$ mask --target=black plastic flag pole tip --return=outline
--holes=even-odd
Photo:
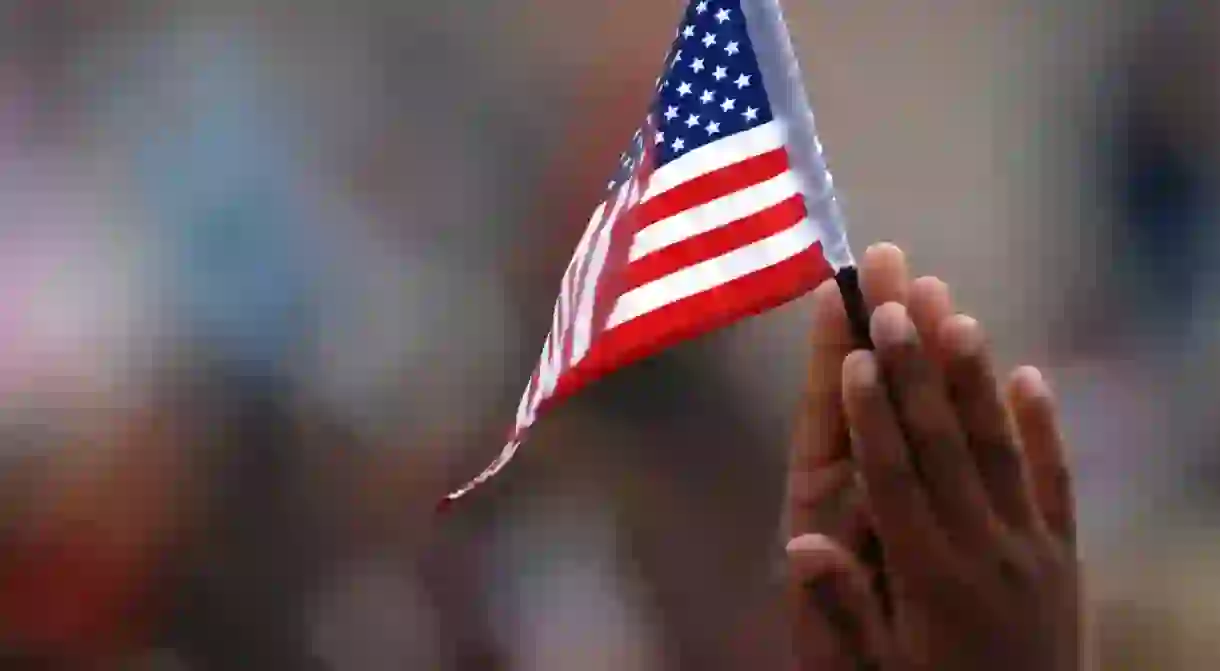
[[[873,350],[873,345],[869,333],[869,313],[860,286],[857,268],[849,266],[838,271],[835,276],[836,283],[838,284],[851,327],[856,346],[864,349]]]
[[[870,314],[860,286],[857,267],[849,266],[841,269],[835,275],[849,320],[856,348],[873,350],[874,346],[870,336],[869,326]],[[887,615],[892,614],[892,604],[884,570],[884,560],[881,542],[875,533],[869,532],[860,551],[862,561],[874,571],[874,587],[881,596],[882,604]]]

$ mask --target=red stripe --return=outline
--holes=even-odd
[[[543,402],[539,412],[568,397],[609,372],[654,354],[684,340],[697,337],[746,317],[757,314],[797,298],[833,276],[833,270],[823,256],[821,244],[817,242],[805,251],[777,264],[658,309],[601,334],[597,334],[588,355],[560,379],[553,394]]]
[[[795,225],[805,217],[807,212],[803,196],[796,194],[774,206],[738,220],[671,245],[651,253],[627,265],[622,292],[626,292],[687,267],[721,256],[734,250],[774,235]]]
[[[683,183],[641,204],[632,212],[632,221],[636,231],[692,208],[741,190],[779,175],[789,169],[789,159],[785,149],[779,148],[708,173]]]

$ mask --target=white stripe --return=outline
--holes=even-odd
[[[596,237],[599,232],[599,225],[608,206],[608,202],[603,202],[595,210],[579,242],[561,286],[561,298],[566,301],[567,318],[561,335],[564,339],[575,329],[579,296],[575,294],[580,286],[581,278],[584,277],[591,262],[594,251],[593,247]]]
[[[649,177],[649,187],[640,202],[645,202],[690,180],[758,155],[784,147],[786,135],[781,121],[774,120],[761,125],[700,147],[656,169]]]
[[[524,391],[517,410],[515,421],[515,429],[519,431],[533,424],[535,408],[533,401],[534,395],[529,393],[530,388],[527,382],[527,387]]]
[[[578,300],[573,331],[572,366],[581,361],[591,345],[593,311],[597,285],[608,254],[612,230],[619,214],[623,211],[630,189],[625,186],[620,189],[615,204],[607,221],[596,234],[589,262],[585,265],[582,282],[583,286]]]
[[[562,351],[562,345],[559,335],[563,318],[560,301],[557,301],[554,309],[551,329],[547,335],[545,353],[541,360],[540,387],[540,398],[546,398],[550,395],[558,381],[561,369]]]
[[[535,388],[535,392],[530,404],[530,418],[532,423],[534,413],[543,400],[549,395],[550,389],[555,383],[555,371],[550,365],[552,346],[552,339],[549,333],[540,357],[538,383]]]
[[[799,193],[800,183],[796,175],[790,172],[784,172],[767,180],[734,192],[649,225],[635,235],[629,256],[631,262],[671,245],[721,227],[769,208]]]
[[[818,241],[818,229],[806,218],[796,225],[769,237],[723,255],[683,269],[632,290],[619,299],[609,319],[608,328],[612,328],[673,303],[772,266],[803,252]]]

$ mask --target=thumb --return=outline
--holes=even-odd
[[[828,537],[814,534],[807,534],[791,539],[786,548],[789,571],[788,596],[793,643],[798,671],[856,671],[860,669],[880,669],[889,649],[888,633],[878,596],[872,592],[868,571],[856,557]]]

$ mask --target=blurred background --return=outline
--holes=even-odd
[[[443,520],[432,516],[435,499],[493,457],[545,335],[559,279],[609,171],[646,105],[680,10],[681,0],[424,2],[417,0],[0,0],[0,659],[6,668],[616,670],[784,668],[784,645],[771,582],[786,444],[805,359],[806,303],[798,302],[620,373],[549,416],[509,475]],[[1220,519],[1220,415],[1212,411],[1220,372],[1220,227],[1220,20],[1215,3],[1153,0],[785,2],[857,250],[884,238],[907,248],[918,271],[946,277],[962,305],[987,323],[1005,362],[1043,365],[1057,384],[1074,444],[1083,542],[1103,669],[1220,669]]]

